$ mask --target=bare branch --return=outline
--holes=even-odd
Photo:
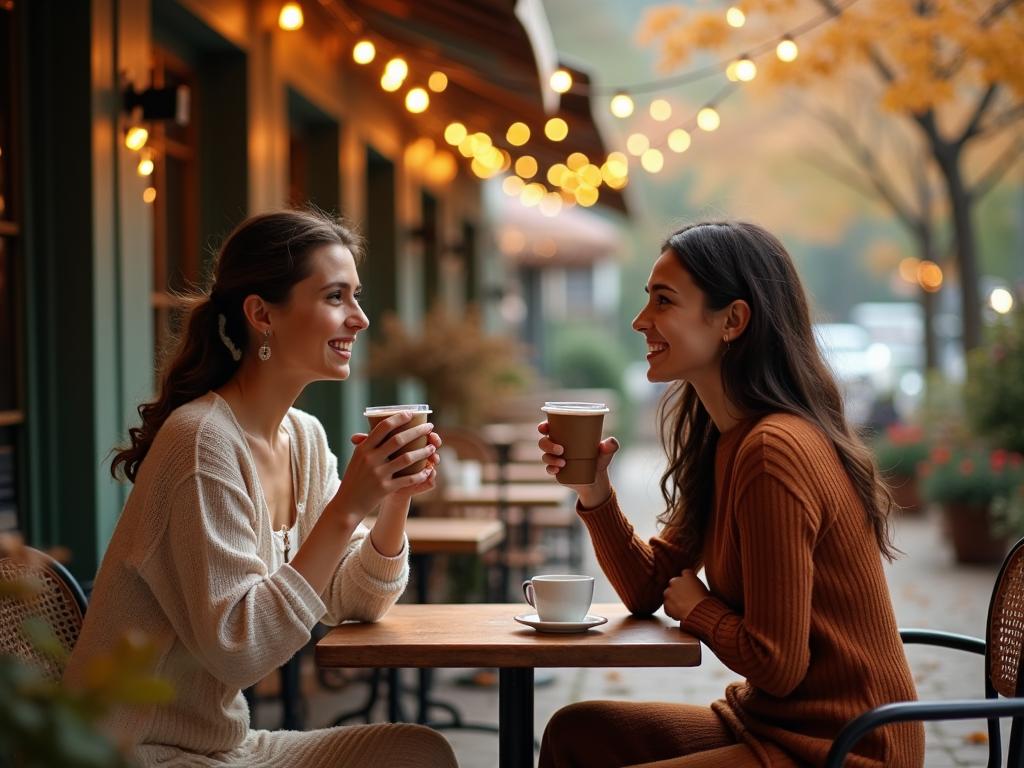
[[[979,131],[979,135],[983,134],[990,136],[995,134],[1023,118],[1024,118],[1024,102],[1008,109],[992,118],[985,127]]]
[[[988,109],[992,103],[999,88],[999,83],[992,83],[988,88],[981,98],[970,121],[958,140],[955,143],[960,146],[964,144],[971,138],[978,133],[980,123]]]
[[[1024,155],[1024,139],[1018,137],[990,166],[969,193],[972,199],[979,200],[995,187]]]
[[[1019,3],[1022,0],[1000,0],[987,11],[979,20],[979,28],[984,29],[997,19],[1003,13]]]
[[[914,213],[913,207],[904,200],[898,190],[897,186],[890,178],[870,147],[863,142],[845,119],[832,111],[821,111],[818,116],[839,140],[854,159],[874,191],[874,196],[882,199],[908,227],[914,228],[914,222],[920,217]]]

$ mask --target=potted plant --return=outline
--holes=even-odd
[[[972,351],[968,357],[968,366],[964,397],[966,415],[974,432],[991,439],[992,443],[1009,451],[1024,452],[1024,337],[1024,311],[1021,307],[1023,302],[1018,301],[1012,313],[999,319],[989,331],[989,344]]]
[[[929,501],[941,505],[945,513],[957,560],[966,563],[999,562],[1005,555],[1011,537],[1020,537],[1024,529],[1012,530],[1007,527],[1007,516],[993,515],[994,501],[1016,495],[1024,481],[1024,457],[1019,453],[999,449],[991,450],[977,444],[962,446],[939,445],[932,449],[927,461],[920,463],[918,472],[924,497]]]
[[[419,333],[411,333],[396,315],[387,312],[382,318],[383,342],[370,344],[369,374],[391,380],[409,378],[421,382],[425,389],[427,400],[434,412],[433,420],[442,424],[477,425],[492,402],[521,390],[527,379],[528,369],[521,361],[523,357],[522,345],[508,337],[485,335],[479,313],[473,306],[461,317],[453,316],[438,302],[421,322]]]
[[[925,439],[924,430],[919,426],[895,422],[888,425],[872,442],[872,448],[879,469],[891,491],[897,506],[904,512],[914,513],[923,510],[923,505],[918,487],[917,466],[928,459],[928,444]]]

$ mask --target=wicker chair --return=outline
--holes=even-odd
[[[26,599],[0,596],[0,654],[11,656],[37,669],[50,680],[58,682],[63,674],[65,661],[39,650],[23,632],[23,623],[28,618],[40,618],[47,624],[68,656],[78,639],[87,605],[86,596],[74,577],[59,563],[42,552],[26,547],[23,558],[6,557],[0,558],[0,581],[7,582],[23,581],[39,588],[37,593]]]
[[[987,719],[989,736],[989,768],[997,768],[1002,765],[999,718],[1013,717],[1008,754],[1007,766],[1018,768],[1024,766],[1024,684],[1022,669],[1024,660],[1024,538],[1013,546],[1004,561],[990,602],[985,641],[962,635],[926,630],[904,629],[899,632],[904,643],[922,643],[985,655],[985,699],[892,703],[872,709],[849,722],[840,733],[827,756],[824,768],[841,768],[848,753],[860,738],[873,729],[890,723],[912,721]]]

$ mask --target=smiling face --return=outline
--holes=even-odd
[[[317,246],[310,254],[313,273],[293,286],[287,305],[273,307],[270,313],[272,358],[291,374],[309,381],[346,379],[350,374],[349,364],[357,334],[370,323],[357,302],[361,288],[353,256],[347,247],[337,244]]]
[[[648,344],[648,379],[653,382],[688,381],[694,384],[719,381],[720,360],[725,347],[724,339],[729,308],[716,312],[706,309],[704,294],[681,264],[674,252],[666,250],[654,264],[646,289],[649,295],[648,303],[633,321],[632,327],[646,337]]]

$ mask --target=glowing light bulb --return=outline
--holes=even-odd
[[[393,92],[398,90],[403,85],[403,79],[390,76],[386,71],[381,79],[381,85],[384,90],[388,92]]]
[[[353,58],[356,63],[363,65],[370,63],[374,60],[376,53],[376,49],[372,42],[364,40],[357,43],[353,49]]]
[[[304,23],[304,16],[300,5],[296,2],[287,2],[281,9],[278,20],[280,28],[287,31],[292,31],[300,29]]]
[[[631,98],[625,94],[617,94],[611,101],[610,109],[615,117],[624,118],[632,114],[634,108],[634,104]]]
[[[154,170],[154,161],[151,151],[147,150],[143,150],[141,158],[137,168],[137,171],[140,176],[150,176]]]
[[[998,314],[1006,314],[1011,311],[1014,302],[1012,294],[1004,288],[996,288],[989,294],[989,304]]]
[[[577,171],[589,163],[588,157],[582,153],[578,152],[574,152],[567,158],[566,165],[571,171]]]
[[[151,203],[155,201],[157,194],[155,187],[149,187],[144,190],[143,195],[143,200],[147,203]]]
[[[687,150],[691,143],[691,138],[688,132],[683,129],[675,129],[669,134],[668,141],[669,148],[675,152],[681,153]]]
[[[726,16],[727,23],[734,28],[738,28],[743,26],[745,22],[745,15],[743,11],[736,7],[732,7],[728,9]]]
[[[525,124],[521,122],[516,122],[510,126],[506,134],[506,138],[511,145],[516,146],[522,146],[529,140],[531,133],[529,127]]]
[[[429,96],[426,91],[422,88],[417,87],[410,90],[407,95],[405,100],[405,104],[408,111],[415,114],[424,112],[429,107]]]
[[[644,169],[652,173],[656,173],[663,169],[664,162],[664,158],[661,152],[655,148],[650,148],[641,155],[641,164]]]
[[[393,79],[404,80],[408,73],[408,65],[402,58],[394,58],[387,63],[385,67],[385,74]]]
[[[748,58],[744,57],[737,61],[735,70],[736,76],[740,81],[747,82],[751,80],[756,76],[757,70],[756,65]]]
[[[778,45],[776,49],[777,57],[784,62],[791,62],[797,58],[798,50],[796,43],[791,39],[787,37],[782,40]]]
[[[549,119],[545,125],[545,134],[551,141],[562,141],[568,134],[568,126],[564,119],[556,117]]]
[[[660,122],[670,119],[672,112],[672,108],[668,101],[661,99],[655,99],[650,106],[650,113],[653,119]]]
[[[629,153],[639,157],[651,146],[648,137],[641,133],[634,133],[627,138],[627,149]]]
[[[517,175],[525,179],[529,179],[536,175],[538,168],[537,160],[530,156],[523,156],[518,159],[515,164],[515,170]]]
[[[140,149],[146,144],[149,135],[147,129],[140,126],[134,126],[128,129],[125,139],[125,144],[128,149],[135,151]]]
[[[698,112],[697,119],[698,127],[706,131],[715,131],[720,125],[721,120],[718,112],[711,107],[705,107]]]
[[[430,76],[428,80],[428,86],[432,92],[442,92],[447,88],[448,82],[448,78],[443,72],[435,71]]]
[[[453,146],[457,146],[467,137],[468,133],[464,125],[455,121],[447,126],[444,133],[444,137],[447,143]]]
[[[565,93],[570,89],[573,83],[571,74],[565,70],[559,69],[552,74],[549,80],[550,87],[555,91],[559,93]]]

